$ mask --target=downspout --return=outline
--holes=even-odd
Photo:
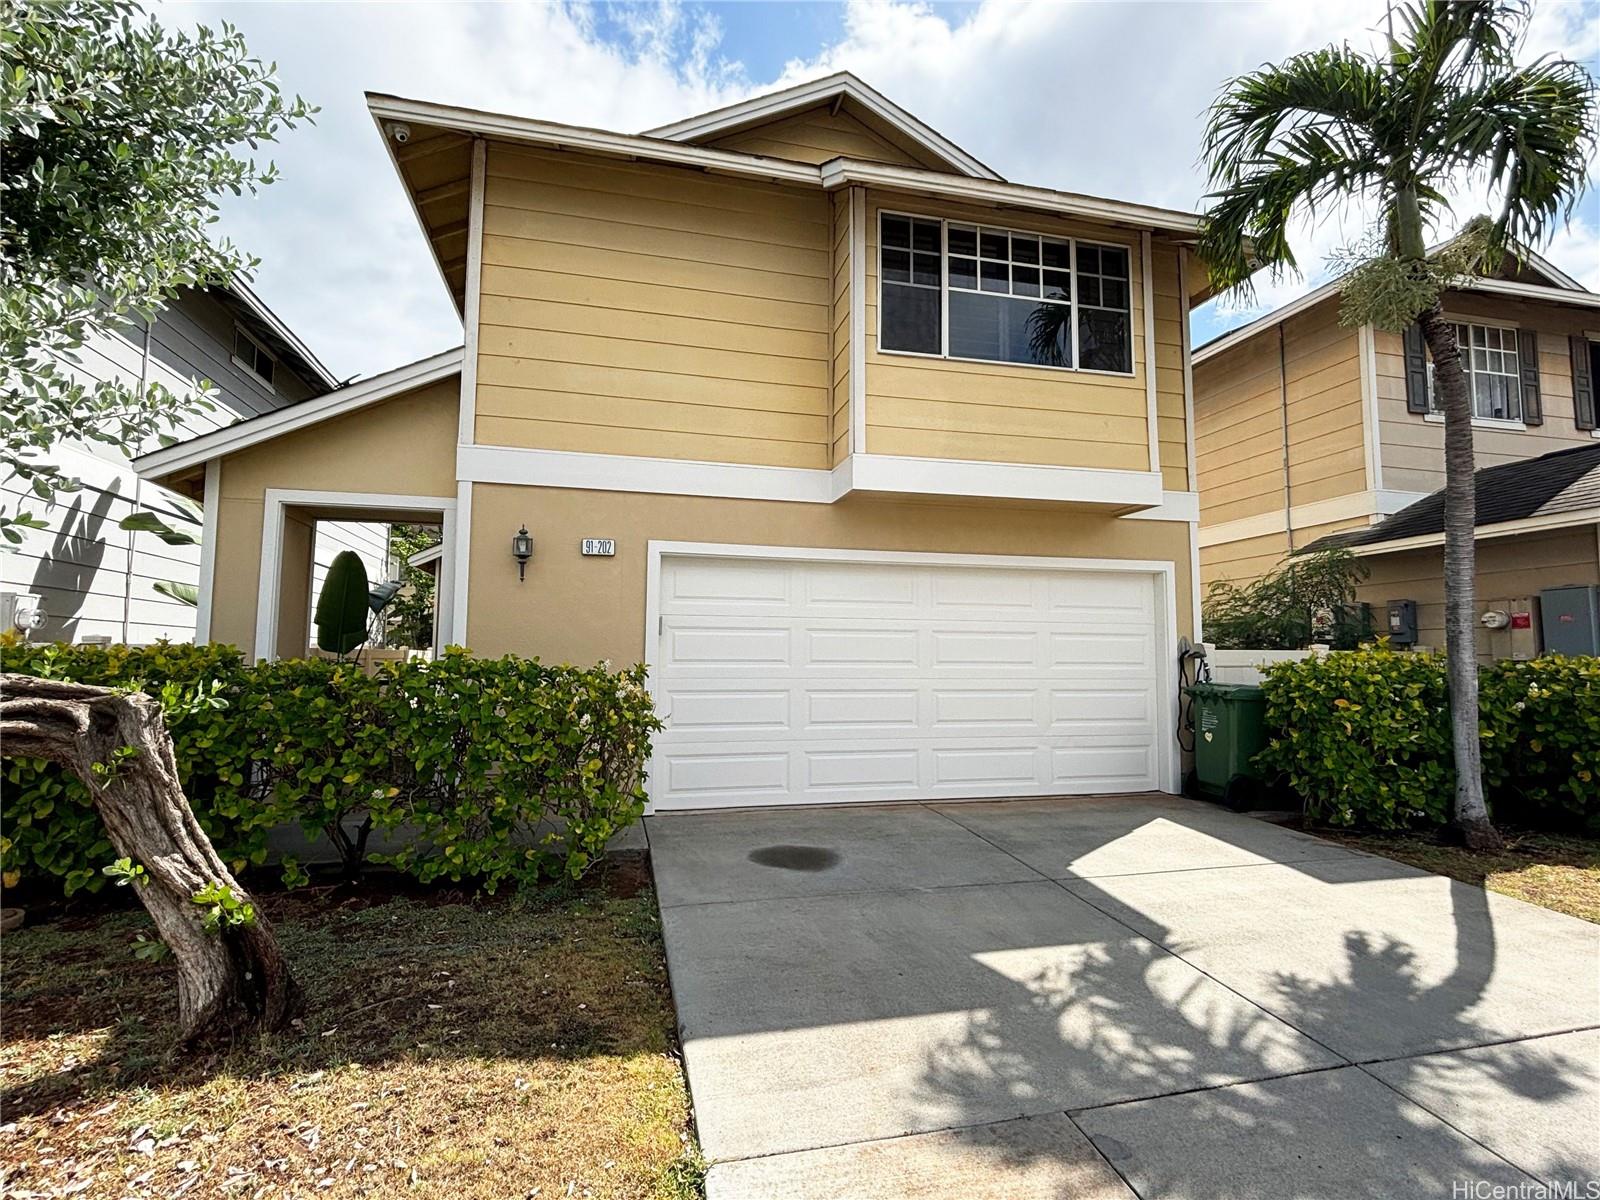
[[[1286,345],[1285,322],[1280,321],[1277,326],[1279,355],[1283,485],[1285,526],[1288,553],[1292,554],[1295,548],[1292,520],[1292,497],[1290,475],[1289,421],[1286,364]]]
[[[124,645],[128,645],[131,634],[131,605],[136,532],[129,530],[127,534],[124,580],[124,591],[120,641]],[[146,318],[139,376],[139,394],[143,396],[147,386],[151,351],[153,326],[156,316],[153,312]],[[142,478],[136,475],[134,480],[133,511],[138,512],[142,506]]]

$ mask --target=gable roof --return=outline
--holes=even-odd
[[[1484,468],[1475,472],[1477,492],[1476,525],[1480,537],[1497,526],[1512,525],[1505,533],[1536,523],[1553,527],[1600,520],[1600,441],[1535,457]],[[1442,541],[1444,526],[1444,490],[1437,491],[1371,527],[1328,535],[1309,544],[1302,553],[1341,546],[1362,553],[1384,553]]]
[[[459,375],[463,358],[461,346],[424,359],[419,360],[299,403],[272,411],[139,456],[132,461],[136,473],[145,480],[168,479],[209,461],[308,426],[338,417],[415,389]]]
[[[645,131],[646,136],[688,143],[701,143],[783,119],[823,104],[850,105],[873,123],[881,124],[911,142],[959,174],[994,181],[1003,180],[998,173],[849,72],[840,72]]]
[[[1448,290],[1499,294],[1521,299],[1550,301],[1584,308],[1600,308],[1600,294],[1594,293],[1518,242],[1513,248],[1511,260],[1521,271],[1542,276],[1549,282],[1539,284],[1498,277],[1473,277]],[[1192,362],[1197,365],[1300,313],[1305,312],[1342,291],[1344,279],[1342,275],[1236,329],[1219,335],[1194,350]],[[1450,243],[1446,242],[1428,249],[1431,254]]]

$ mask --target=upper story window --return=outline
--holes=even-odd
[[[1478,419],[1520,421],[1523,417],[1517,330],[1504,327],[1457,323],[1455,329],[1463,368],[1466,373],[1474,416]],[[1432,363],[1430,359],[1428,375],[1430,412],[1441,412],[1433,381]]]
[[[275,360],[268,350],[240,326],[236,326],[233,359],[234,363],[248,371],[271,389],[273,383]]]
[[[1128,248],[972,224],[885,213],[880,216],[880,346],[883,350],[999,362],[1122,373],[1131,372],[1131,257]]]

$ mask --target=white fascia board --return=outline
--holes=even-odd
[[[1299,298],[1209,342],[1195,351],[1192,362],[1199,364],[1308,309],[1342,290],[1342,278],[1329,282]],[[1582,289],[1537,285],[1491,278],[1472,278],[1451,286],[1448,290],[1498,295],[1586,308],[1600,309],[1600,295]]]
[[[368,94],[368,108],[381,128],[384,121],[412,122],[446,128],[465,133],[552,148],[580,151],[698,168],[709,171],[773,181],[820,186],[819,170],[813,166],[767,157],[695,146],[656,138],[567,125],[383,95]]]
[[[712,137],[769,121],[842,97],[848,98],[969,177],[1000,180],[998,173],[846,71],[831,75],[645,131],[645,136],[681,141]]]
[[[1214,339],[1193,351],[1192,362],[1197,365],[1251,338],[1264,330],[1274,327],[1281,322],[1313,307],[1342,289],[1341,279],[1325,284],[1289,303]]]
[[[1532,517],[1477,527],[1474,541],[1482,541],[1544,531],[1584,526],[1600,522],[1600,506],[1584,509]],[[1444,546],[1443,532],[1349,547],[1352,554],[1363,557]]]
[[[852,491],[1087,503],[1135,509],[1159,509],[1170,494],[1162,491],[1160,473],[863,454],[853,454],[832,470],[780,467],[479,445],[457,447],[457,478],[469,482],[829,504]],[[1190,519],[1186,515],[1156,519]]]
[[[1191,491],[1163,491],[1160,506],[1123,514],[1122,519],[1199,523],[1199,493]]]
[[[1010,206],[1089,220],[1109,222],[1197,237],[1201,218],[1196,214],[1006,182],[963,178],[931,170],[896,166],[840,157],[824,162],[820,168],[822,186],[829,191],[852,184],[911,192],[978,203]]]
[[[765,466],[483,445],[460,445],[457,450],[457,479],[470,482],[596,490],[820,503],[833,501],[833,472],[827,470]]]
[[[1163,503],[1162,476],[1157,472],[1050,466],[868,454],[853,455],[853,490],[860,491],[1088,503],[1133,508],[1156,508]]]
[[[291,432],[354,411],[400,394],[454,376],[461,370],[462,349],[458,347],[337,390],[133,459],[136,474],[147,480],[167,476]]]
[[[1596,309],[1600,309],[1600,294],[1580,290],[1576,291],[1561,287],[1527,284],[1514,281],[1488,278],[1474,278],[1449,290],[1469,291],[1537,301],[1546,301],[1562,305]]]

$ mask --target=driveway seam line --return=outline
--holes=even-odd
[[[1071,1110],[1066,1110],[1064,1114],[1071,1125],[1085,1140],[1096,1155],[1124,1185],[1137,1200],[1143,1200],[1143,1194],[1128,1177],[1109,1157],[1099,1146],[1091,1134],[1081,1126]]]
[[[1255,863],[1223,863],[1189,867],[1176,867],[1157,870],[1109,872],[1090,876],[1077,875],[1056,877],[1048,876],[1052,882],[1077,882],[1090,883],[1097,879],[1123,878],[1210,871],[1259,869],[1269,867],[1295,867],[1312,863],[1344,862],[1354,856],[1344,855],[1336,857],[1300,859],[1290,861],[1279,861],[1271,860]]]
[[[1068,888],[1062,880],[1050,880],[1062,891],[1090,907],[1116,924],[1128,930],[1135,936],[1159,948],[1162,952],[1179,961],[1269,1018],[1282,1024],[1335,1057],[1344,1065],[1356,1065],[1349,1058],[1291,1022],[1272,1012],[1263,1005],[1217,978],[1158,939],[1136,928],[1128,922]],[[1013,858],[1018,857],[975,830],[969,830],[976,837]]]
[[[1526,1168],[1497,1151],[1415,1098],[1408,1095],[1361,1064],[1355,1064],[1355,1068],[1405,1102],[1415,1106],[1487,1153],[1524,1175],[1537,1184],[1546,1182]]]
[[[1587,1024],[1573,1027],[1490,1040],[1390,1056],[1352,1060],[1352,1065],[1366,1067],[1443,1055],[1456,1054],[1482,1049],[1514,1045],[1573,1034],[1600,1030],[1600,1024]]]

